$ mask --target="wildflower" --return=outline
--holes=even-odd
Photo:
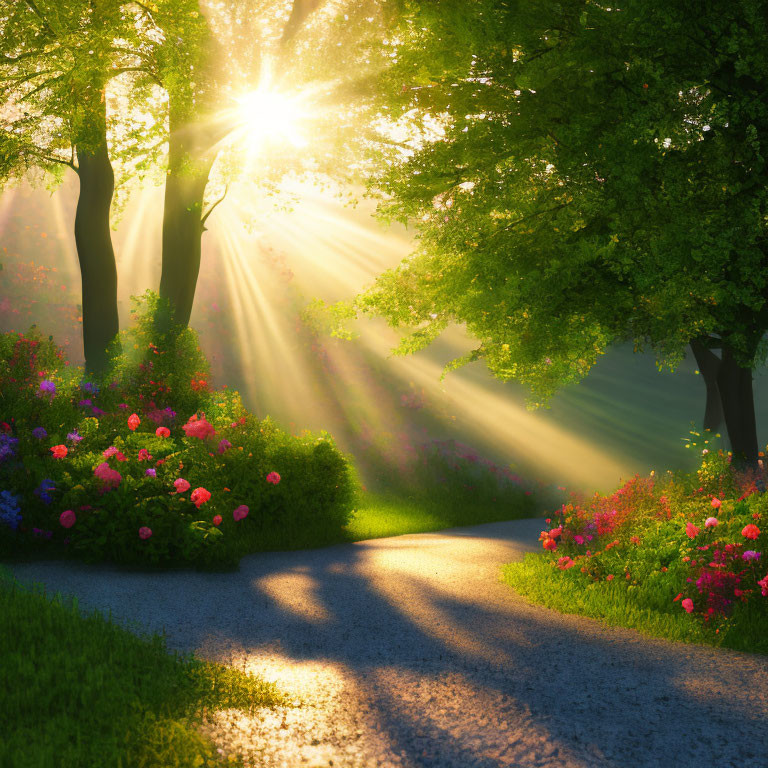
[[[193,490],[190,498],[197,508],[199,509],[203,503],[207,502],[211,497],[211,493],[204,488],[200,487]]]
[[[239,505],[233,512],[233,517],[235,521],[239,521],[243,519],[248,515],[249,511],[248,506],[244,505]]]
[[[273,471],[269,473],[266,477],[266,481],[270,483],[275,485],[279,483],[281,479],[281,477],[278,473]]]
[[[60,459],[66,457],[68,450],[65,445],[57,445],[48,449],[52,452],[54,459]]]
[[[139,528],[139,536],[142,540],[146,540],[152,536],[152,531],[149,527],[143,526]]]
[[[22,518],[20,504],[20,499],[9,491],[5,490],[0,491],[0,522],[14,530],[16,530]]]
[[[756,551],[748,550],[742,553],[742,559],[746,561],[756,561],[760,559],[761,553]]]
[[[189,490],[190,486],[189,482],[182,478],[179,478],[173,482],[177,493],[183,493]]]
[[[614,575],[613,574],[609,574],[606,576],[606,580],[608,581],[612,581],[614,579]]]
[[[67,440],[71,442],[78,443],[84,438],[75,430],[67,434]]]
[[[182,427],[187,437],[196,437],[202,440],[215,434],[215,428],[204,418],[206,417],[199,418],[195,415]]]
[[[56,386],[54,382],[50,380],[44,380],[40,383],[39,388],[40,394],[46,394],[52,397],[55,395],[56,390]]]
[[[103,483],[102,488],[103,491],[118,487],[122,480],[120,473],[112,469],[107,462],[103,462],[94,469],[94,475],[100,479]]]
[[[707,528],[713,527],[717,526],[719,522],[717,518],[713,517],[708,517],[705,521],[704,525],[706,529]]]
[[[140,420],[139,416],[134,412],[127,420],[127,425],[131,431],[135,431],[140,424]]]
[[[584,537],[581,535],[578,534],[574,535],[573,539],[576,544],[581,545],[584,543]]]
[[[217,514],[213,517],[212,521],[214,525],[218,527],[221,524],[222,520],[222,516]]]
[[[752,540],[757,539],[760,534],[760,530],[757,525],[751,524],[747,524],[742,530],[742,534],[745,538],[752,539]]]
[[[155,433],[158,437],[165,438],[170,437],[170,431],[167,427],[161,426],[156,429]]]
[[[713,497],[711,502],[711,506],[716,509],[720,508],[722,502],[718,499],[715,497]]]
[[[681,605],[685,609],[687,613],[693,612],[694,606],[693,601],[689,598],[687,598],[682,601]]]
[[[232,443],[225,439],[222,439],[219,444],[218,449],[218,454],[222,454],[226,451],[232,447]]]
[[[145,475],[154,478],[156,477],[156,469],[152,468],[149,468],[145,470]]]
[[[141,461],[150,460],[153,458],[149,453],[147,449],[143,448],[138,451],[138,460]]]
[[[700,529],[691,523],[689,522],[686,526],[686,535],[692,539],[696,537],[699,533]]]
[[[63,528],[71,528],[75,524],[76,520],[75,513],[71,510],[67,510],[62,512],[59,518],[59,521]]]

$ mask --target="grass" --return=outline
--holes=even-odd
[[[64,601],[59,595],[49,598],[39,586],[19,585],[5,569],[0,568],[0,647],[2,651],[0,673],[0,766],[19,768],[187,768],[194,766],[241,766],[238,756],[222,757],[211,742],[197,731],[205,713],[228,708],[253,713],[257,708],[291,704],[272,684],[228,667],[200,660],[190,654],[168,653],[161,635],[141,636],[119,626],[98,612],[82,616],[75,601]]]
[[[753,605],[737,605],[731,618],[718,633],[714,634],[671,603],[677,610],[663,610],[658,608],[656,591],[647,585],[628,585],[623,581],[583,583],[575,579],[566,577],[557,568],[551,567],[547,558],[538,554],[527,554],[522,562],[511,563],[503,566],[503,580],[531,603],[545,606],[563,613],[580,615],[600,620],[606,624],[633,629],[650,636],[663,638],[675,642],[705,644],[768,655],[768,621],[764,611],[760,611]]]

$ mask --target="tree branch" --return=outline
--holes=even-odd
[[[213,203],[206,213],[201,217],[201,224],[203,228],[203,231],[205,231],[205,223],[210,215],[221,202],[226,198],[228,191],[229,185],[226,185],[223,193],[221,197]]]

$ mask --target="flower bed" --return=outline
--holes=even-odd
[[[549,527],[540,534],[544,554],[527,556],[523,563],[506,566],[507,581],[525,594],[542,596],[543,582],[561,597],[538,600],[566,610],[595,615],[613,614],[612,621],[643,628],[635,615],[630,623],[622,620],[639,611],[648,613],[648,624],[662,624],[667,616],[679,639],[686,639],[680,627],[690,625],[688,638],[768,653],[768,565],[765,561],[768,542],[768,494],[758,491],[755,473],[737,473],[732,469],[729,455],[705,451],[701,468],[693,474],[669,473],[664,477],[633,478],[609,497],[597,494],[588,499],[575,496],[547,521]],[[622,605],[621,611],[606,609],[609,602]],[[538,580],[538,585],[526,584],[526,579]]]
[[[33,334],[0,335],[0,553],[5,557],[46,554],[129,564],[231,567],[247,552],[256,550],[264,537],[287,545],[298,532],[325,530],[332,539],[350,519],[354,495],[351,467],[327,434],[289,437],[268,420],[259,421],[245,410],[236,391],[212,391],[194,333],[188,329],[172,339],[153,332],[150,306],[122,339],[123,353],[115,351],[113,367],[101,381],[83,379],[82,371],[69,366],[53,343]]]

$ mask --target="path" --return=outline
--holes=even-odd
[[[764,657],[697,646],[678,645],[530,605],[499,581],[499,566],[538,548],[539,518],[367,541],[310,551],[258,554],[245,558],[236,574],[165,573],[149,574],[68,563],[37,563],[12,566],[18,579],[44,582],[50,590],[77,595],[83,608],[111,609],[114,617],[167,633],[169,647],[187,650],[255,672],[309,703],[306,707],[269,712],[214,727],[220,744],[253,748],[253,765],[358,768],[385,766],[452,768],[680,768],[707,766],[722,768],[768,768],[768,664]]]

